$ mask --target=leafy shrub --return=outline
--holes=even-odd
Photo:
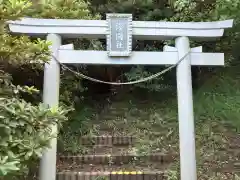
[[[52,133],[51,126],[54,125],[58,125],[62,122],[67,120],[65,114],[69,111],[63,110],[56,111],[55,109],[51,109],[47,108],[41,104],[38,106],[32,106],[31,104],[19,99],[15,98],[7,99],[9,98],[1,98],[0,101],[0,167],[0,176],[6,175],[10,173],[20,172],[21,173],[27,170],[27,165],[31,162],[41,157],[42,153],[48,146],[51,139],[57,134]]]
[[[68,109],[59,108],[58,110],[45,107],[41,104],[35,106],[19,98],[18,93],[23,91],[24,92],[32,93],[39,92],[34,87],[20,86],[14,86],[12,83],[12,76],[9,74],[11,67],[20,69],[21,65],[27,64],[31,61],[35,63],[33,67],[42,68],[42,64],[39,64],[39,60],[44,61],[48,60],[49,51],[48,47],[50,43],[44,40],[33,40],[26,36],[17,36],[11,35],[6,22],[9,20],[16,20],[25,16],[32,17],[57,18],[83,18],[87,19],[100,17],[94,17],[89,14],[88,3],[82,0],[78,1],[74,0],[67,1],[63,0],[51,1],[52,0],[43,1],[41,0],[34,2],[27,0],[0,0],[0,10],[1,8],[0,18],[0,99],[0,179],[8,176],[12,177],[17,174],[26,172],[30,164],[31,164],[41,156],[43,151],[47,148],[51,139],[56,135],[51,131],[51,127],[55,125],[60,125],[63,121],[67,120],[66,115],[69,111]]]
[[[0,70],[0,177],[10,176],[27,172],[29,165],[35,162],[39,158],[40,158],[43,152],[49,145],[50,140],[56,135],[52,130],[52,125],[61,125],[61,123],[67,120],[66,115],[71,109],[64,109],[61,106],[58,110],[55,108],[49,108],[41,104],[35,106],[19,98],[19,92],[26,92],[30,94],[37,93],[39,92],[33,87],[28,87],[26,86],[22,87],[13,85],[11,81],[12,80],[10,75]]]

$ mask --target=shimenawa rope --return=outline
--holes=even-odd
[[[150,80],[151,80],[159,76],[164,74],[174,68],[190,54],[190,52],[186,53],[176,64],[170,66],[162,71],[147,77],[139,79],[139,80],[132,81],[126,82],[110,82],[97,79],[87,76],[79,72],[77,72],[68,67],[64,64],[59,61],[54,55],[52,55],[53,59],[59,63],[62,67],[62,68],[71,72],[77,76],[78,76],[85,79],[95,82],[106,84],[114,85],[118,86],[119,85],[130,85],[144,82]]]

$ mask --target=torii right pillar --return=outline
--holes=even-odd
[[[179,130],[180,152],[180,158],[181,180],[197,180],[196,166],[196,162],[195,139],[194,123],[193,102],[192,83],[191,66],[191,62],[190,55],[187,55],[179,64],[176,69],[177,81],[177,86],[178,108]],[[189,39],[186,37],[180,37],[175,40],[175,42],[179,57],[179,59],[183,58],[191,50],[190,48]]]
[[[192,85],[191,62],[191,57],[194,57],[190,54],[198,53],[202,53],[202,46],[192,48],[190,47],[189,38],[185,36],[181,37],[175,38],[175,47],[168,46],[164,46],[164,52],[178,52],[178,59],[183,59],[177,66],[176,70],[177,88],[178,111],[179,131],[179,136],[180,158],[180,171],[181,180],[197,180],[196,156],[195,133],[194,122],[193,99]],[[209,53],[209,55],[214,57],[214,53]]]

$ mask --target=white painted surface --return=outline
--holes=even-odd
[[[105,27],[56,27],[29,26],[9,25],[10,29],[11,32],[16,33],[27,34],[33,36],[43,36],[51,33],[55,33],[60,35],[64,38],[104,38],[107,34],[107,28]],[[210,29],[206,30],[178,29],[166,29],[144,28],[134,28],[133,26],[133,37],[134,39],[145,40],[166,40],[181,36],[186,36],[199,39],[199,37],[203,38],[207,38],[214,39],[213,37],[220,37],[223,35],[224,31],[223,29]]]
[[[195,52],[198,53],[199,51],[199,53],[203,51],[202,46],[198,46],[198,47],[191,48],[191,52]]]
[[[74,50],[74,45],[72,44],[65,44],[67,45],[62,45],[58,48],[61,49],[70,50]]]
[[[34,36],[41,36],[46,35],[51,33],[55,33],[60,35],[64,37],[73,38],[79,37],[90,38],[104,38],[107,34],[107,22],[104,20],[75,20],[53,19],[45,19],[23,18],[22,21],[10,21],[9,24],[10,31],[14,33],[19,33],[28,34]],[[193,38],[208,38],[212,39],[215,37],[221,37],[224,32],[224,28],[228,28],[232,27],[233,20],[225,20],[227,21],[205,22],[156,22],[148,21],[150,22],[133,21],[133,38],[137,39],[152,40],[163,40],[175,38],[181,36],[187,36]]]
[[[191,61],[191,57],[187,56],[177,67],[177,88],[178,110],[179,131],[180,153],[180,162],[181,176],[181,180],[197,180],[196,166],[195,143],[194,117],[193,112],[193,101],[192,88]],[[190,47],[189,43],[189,39],[186,37],[180,37],[176,39],[176,47],[178,50],[179,55],[179,59],[185,56],[186,53],[189,52]]]
[[[163,47],[163,51],[166,52],[177,52],[178,51],[176,47],[173,47],[171,46],[166,45]],[[191,48],[191,52],[195,53],[199,53],[202,52],[202,46],[198,46],[198,47]]]
[[[48,105],[51,107],[57,108],[58,107],[59,99],[59,93],[60,71],[60,67],[58,62],[56,62],[52,57],[49,63],[45,63],[44,71],[44,75],[43,96],[43,103]],[[57,139],[53,138],[50,143],[50,148],[45,151],[41,159],[40,168],[40,180],[55,180],[56,178],[56,161],[57,143]],[[47,37],[47,40],[52,41],[52,45],[50,48],[51,51],[54,56],[57,56],[57,52],[59,48],[61,45],[61,37],[57,35],[53,34],[49,34]],[[57,126],[53,126],[52,129],[52,133],[57,136]]]
[[[98,64],[105,65],[109,64],[122,65],[138,65],[136,64],[143,65],[172,65],[178,63],[178,52],[132,52],[131,57],[127,58],[114,58],[108,57],[106,51],[89,51],[69,50],[58,50],[58,59],[61,63],[76,64]],[[224,53],[191,53],[191,65],[208,66],[220,66],[224,65]]]
[[[232,18],[231,20],[218,21],[208,22],[177,22],[155,21],[133,21],[133,26],[137,28],[137,27],[142,28],[140,27],[147,28],[162,28],[183,29],[218,29],[231,28],[233,23],[233,22]],[[25,17],[27,18],[22,18],[21,20],[15,21],[9,21],[10,24],[24,25],[39,26],[55,26],[55,27],[59,26],[64,27],[62,26],[73,27],[80,27],[78,26],[85,27],[107,27],[107,23],[106,20],[89,20],[57,19],[45,19],[33,18],[29,18]]]

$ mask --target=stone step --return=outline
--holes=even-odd
[[[164,164],[168,164],[174,161],[174,156],[172,155],[161,154],[143,155],[135,155],[127,154],[123,155],[119,154],[114,155],[110,154],[96,154],[94,155],[89,155],[69,156],[61,156],[58,158],[60,162],[63,162],[71,164],[82,164],[111,165],[117,165],[133,163],[136,165],[138,165],[153,162],[153,163],[157,163],[160,165]]]
[[[80,143],[83,145],[96,145],[113,146],[118,146],[129,145],[133,145],[136,139],[135,137],[129,136],[115,136],[106,135],[102,136],[85,136],[80,138]]]
[[[110,154],[121,154],[119,155],[134,154],[132,153],[136,152],[136,148],[135,148],[132,146],[112,146],[98,145],[95,145],[91,146],[83,146],[82,148],[82,152],[80,153],[72,153],[66,152],[60,153],[57,155],[61,156],[65,156],[74,155],[72,156],[81,155],[92,155],[99,154],[103,155]]]
[[[58,162],[57,165],[57,172],[68,171],[86,172],[99,171],[141,171],[163,171],[167,170],[173,166],[175,165],[173,164],[163,164],[163,165],[156,163],[145,163],[141,165],[128,164],[116,165],[104,165],[84,164],[80,164],[74,163],[70,164],[65,162]]]
[[[159,171],[161,172],[155,171],[157,172],[151,171],[147,172],[146,170],[145,172],[139,171],[114,171],[108,172],[110,171],[98,172],[69,172],[65,171],[67,172],[61,172],[57,173],[57,175],[56,180],[93,180],[97,179],[116,180],[167,180],[167,176],[166,173]]]

